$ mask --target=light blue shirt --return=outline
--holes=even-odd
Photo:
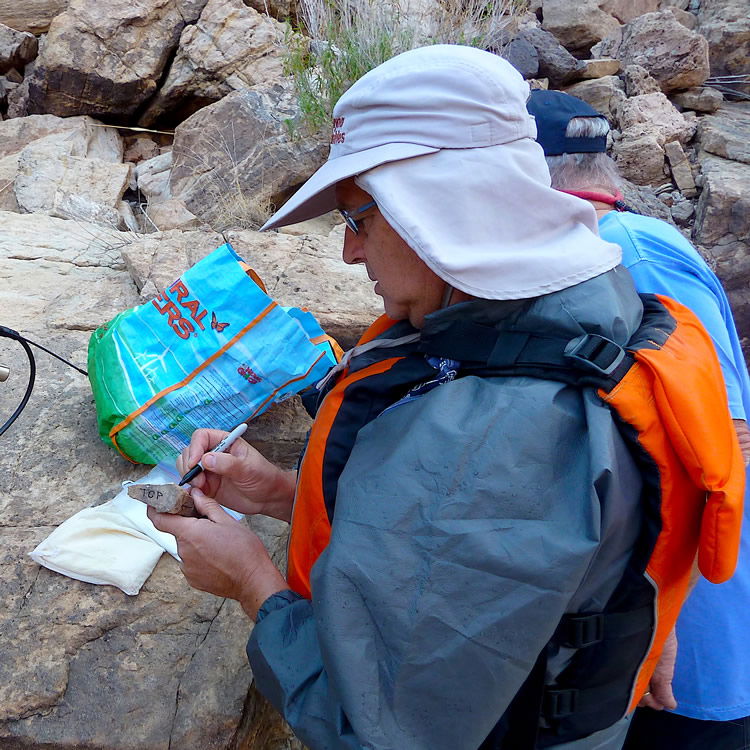
[[[718,586],[700,578],[681,613],[677,625],[678,653],[673,686],[678,705],[675,713],[698,719],[729,720],[750,715],[750,561],[749,498],[746,491],[746,507],[737,571],[731,580]],[[663,294],[683,303],[697,315],[713,339],[726,383],[730,409],[733,419],[745,419],[750,412],[750,380],[727,297],[718,279],[695,249],[676,228],[660,220],[631,213],[611,211],[598,222],[602,239],[621,245],[623,252],[623,265],[630,270],[639,292]]]

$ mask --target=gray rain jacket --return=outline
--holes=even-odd
[[[521,686],[564,613],[602,609],[622,575],[640,524],[640,477],[608,410],[593,390],[519,376],[498,378],[466,376],[440,386],[420,397],[384,412],[360,430],[339,483],[330,543],[312,570],[312,602],[286,591],[267,600],[246,648],[258,688],[280,710],[300,739],[312,749],[367,748],[382,750],[475,750],[486,738]],[[642,309],[628,273],[620,267],[586,282],[533,300],[468,302],[433,313],[425,322],[458,315],[508,330],[519,328],[574,337],[586,332],[598,333],[624,345],[640,322]],[[561,670],[570,654],[560,653],[547,666],[553,675]]]

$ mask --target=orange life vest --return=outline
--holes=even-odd
[[[644,320],[625,348],[591,333],[572,341],[552,341],[530,334],[527,343],[504,346],[503,332],[468,323],[460,331],[446,332],[414,347],[378,350],[379,358],[353,373],[345,369],[320,403],[300,469],[289,544],[288,582],[291,588],[310,599],[310,571],[329,541],[338,479],[359,430],[412,387],[435,375],[425,362],[424,353],[460,360],[460,373],[492,377],[524,375],[594,387],[613,414],[640,467],[644,482],[644,523],[627,572],[603,613],[579,613],[562,623],[556,638],[569,641],[573,624],[578,635],[571,642],[578,652],[553,690],[546,690],[548,722],[555,725],[556,736],[584,737],[599,720],[607,727],[639,703],[685,599],[696,554],[701,573],[715,584],[729,579],[736,564],[742,518],[745,470],[729,412],[723,378],[710,337],[692,312],[672,299],[643,294]],[[612,712],[602,709],[607,670],[618,661],[617,648],[628,657],[612,695]],[[481,355],[470,361],[472,349],[500,351],[521,347],[515,361],[493,362]],[[381,335],[395,323],[382,315],[363,336],[360,345]]]

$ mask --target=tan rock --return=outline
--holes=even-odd
[[[659,83],[664,92],[700,86],[709,75],[708,44],[704,37],[686,28],[678,21],[670,10],[663,10],[658,12],[645,14],[626,24],[622,31],[622,39],[617,55],[624,66],[635,64],[643,66]]]
[[[626,23],[646,13],[656,11],[659,7],[659,0],[606,0],[601,6],[602,10],[610,14],[622,23]]]
[[[149,484],[140,483],[127,486],[127,492],[130,497],[153,507],[156,511],[175,515],[190,516],[196,516],[194,503],[189,492],[175,484]]]
[[[585,79],[594,79],[601,78],[605,76],[614,76],[620,71],[620,61],[608,58],[598,58],[584,61],[585,66],[580,76]]]
[[[40,34],[46,32],[53,18],[66,10],[69,0],[22,0],[0,0],[0,22],[16,30]]]
[[[68,9],[52,21],[45,43],[28,82],[28,93],[25,103],[25,113],[49,113],[65,116],[83,114],[112,115],[131,115],[156,91],[166,63],[175,47],[184,25],[196,19],[206,0],[183,2],[176,0],[110,0],[106,3],[92,3],[87,0],[71,0]]]
[[[566,0],[542,0],[543,27],[555,35],[563,45],[574,54],[588,52],[593,45],[615,32],[621,24],[614,16],[602,9],[607,0],[581,0],[572,4]]]
[[[124,138],[124,151],[123,160],[136,164],[147,160],[159,155],[159,145],[149,137],[143,136]]]
[[[179,120],[183,120],[205,105],[218,100],[232,91],[271,83],[282,78],[282,42],[284,38],[284,26],[273,19],[262,15],[239,0],[209,0],[205,7],[197,24],[188,26],[183,31],[177,52],[166,79],[141,120],[141,124],[150,125],[164,117],[172,119],[179,113]]]
[[[616,113],[620,104],[626,98],[624,84],[617,76],[605,76],[604,77],[580,82],[564,89],[568,93],[585,101],[600,113],[606,116],[611,125],[616,125]]]
[[[678,140],[683,143],[687,143],[694,135],[696,126],[694,122],[689,122],[672,104],[663,93],[652,93],[632,97],[620,103],[617,111],[617,115],[624,139],[649,135],[654,137],[661,147],[670,140]]]
[[[293,121],[299,112],[296,98],[288,87],[275,86],[267,90],[249,90],[234,92],[218,102],[200,110],[177,128],[174,141],[171,180],[171,195],[183,201],[188,210],[219,231],[231,228],[256,228],[271,214],[271,204],[279,205],[325,160],[328,149],[325,137],[305,134],[297,139],[291,134],[286,121]]]
[[[661,92],[661,88],[658,82],[650,75],[646,69],[641,66],[633,63],[625,68],[623,78],[627,95],[631,97],[645,94]]]
[[[721,92],[713,88],[707,87],[697,87],[676,93],[670,97],[671,101],[677,106],[683,109],[701,112],[712,113],[719,109],[723,102],[724,98]]]
[[[678,141],[670,141],[664,145],[665,152],[670,168],[674,182],[677,187],[683,195],[689,198],[697,195],[697,192],[691,167],[686,155],[682,147]]]
[[[639,185],[659,186],[665,181],[664,160],[664,148],[652,134],[635,137],[624,137],[620,140],[615,142],[613,148],[613,156],[621,173],[629,180]]]

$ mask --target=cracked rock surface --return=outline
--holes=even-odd
[[[248,750],[298,747],[278,718],[255,693],[248,693],[252,678],[243,649],[251,626],[236,603],[190,589],[172,557],[165,554],[137,597],[128,596],[115,588],[79,582],[35,565],[27,554],[58,525],[85,506],[113,498],[124,479],[140,477],[146,469],[128,464],[99,440],[90,388],[85,377],[37,350],[37,383],[27,409],[3,437],[0,455],[0,677],[0,746],[5,750]],[[92,224],[35,214],[0,213],[0,322],[85,368],[88,337],[94,328],[140,300],[137,290],[120,251],[137,237]],[[0,416],[3,422],[24,394],[27,370],[22,347],[4,338],[0,340],[0,362],[11,367],[11,378],[0,388]],[[296,449],[282,451],[291,463],[307,424],[289,403],[276,430],[272,413],[265,415],[265,439],[271,446],[279,433]],[[258,518],[258,531],[278,561],[283,557],[286,524]]]

